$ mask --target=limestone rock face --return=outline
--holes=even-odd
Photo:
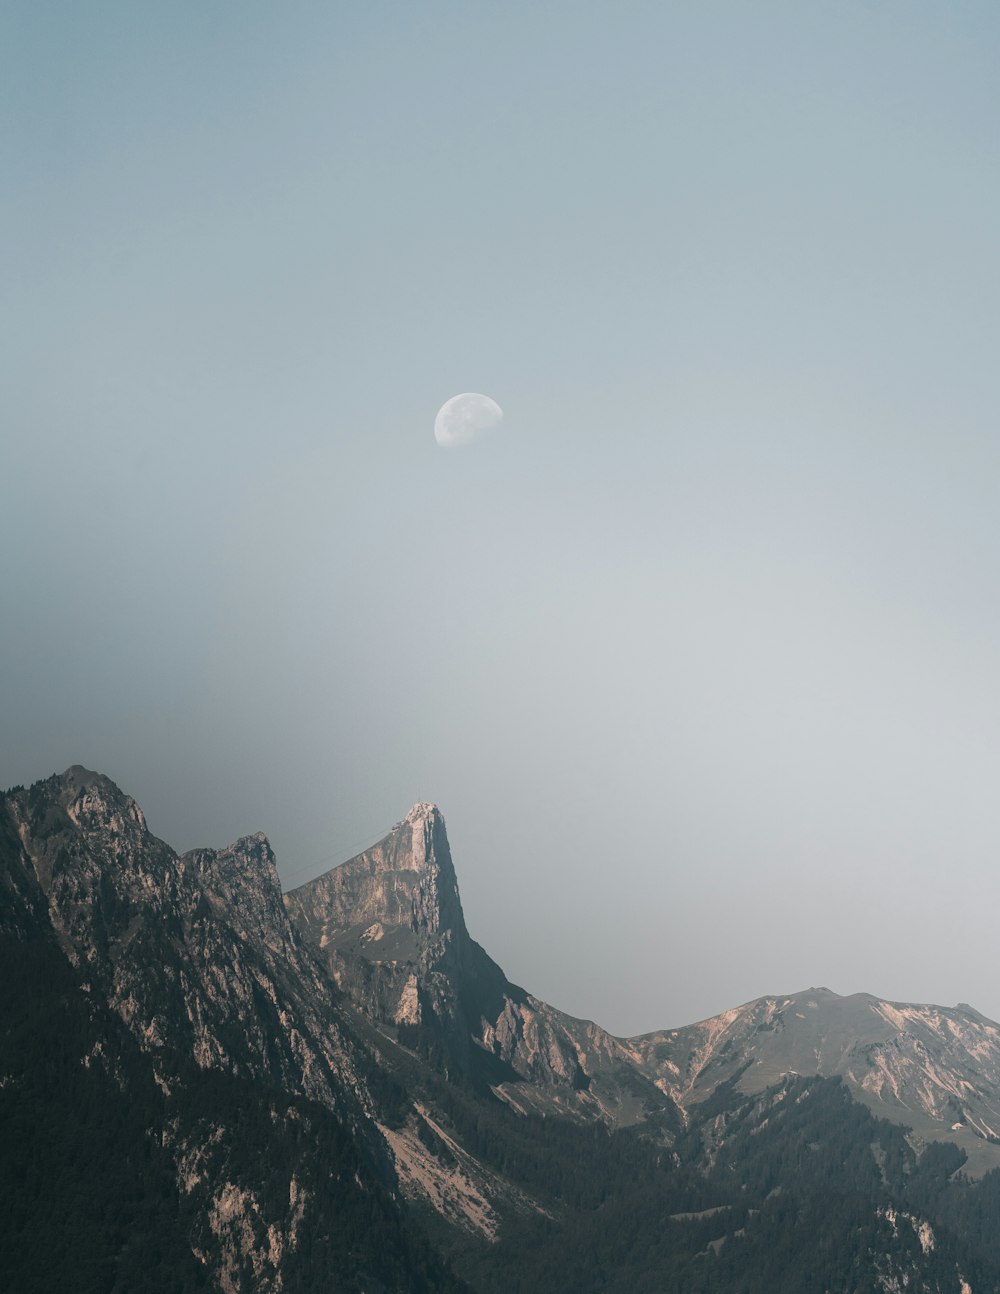
[[[507,992],[524,997],[521,991],[508,984],[502,972],[470,938],[465,923],[443,817],[435,805],[419,803],[380,842],[330,872],[284,895],[292,923],[329,969],[336,982],[366,1015],[381,1022],[423,1028],[445,1045],[452,1063],[467,1067],[476,1060],[469,1043],[481,1033],[479,1015],[502,1011]]]
[[[337,868],[284,895],[291,920],[325,963],[338,984],[366,1016],[402,1029],[401,1038],[418,1029],[418,1040],[442,1055],[445,1067],[456,1066],[489,1082],[497,1094],[518,1108],[553,1109],[577,1117],[632,1123],[651,1110],[675,1116],[673,1100],[636,1069],[628,1049],[594,1024],[564,1015],[513,984],[467,932],[443,816],[434,805],[417,803],[385,839]]]
[[[298,927],[322,948],[343,937],[344,930],[365,927],[360,933],[365,935],[376,922],[383,931],[368,937],[381,942],[386,928],[414,935],[413,946],[449,931],[466,931],[443,818],[435,805],[420,803],[379,843],[317,879],[287,893],[285,902]]]

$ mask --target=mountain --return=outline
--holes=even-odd
[[[1000,1291],[1000,1262],[993,1240],[1000,1212],[998,1027],[971,1009],[897,1004],[820,989],[761,999],[692,1026],[625,1039],[560,1012],[511,982],[467,931],[444,821],[436,807],[420,803],[374,847],[282,897],[274,856],[264,835],[179,855],[150,833],[139,806],[107,778],[79,767],[0,797],[0,1284],[5,1290],[440,1291],[786,1291]]]
[[[922,1139],[954,1141],[967,1155],[966,1169],[981,1172],[1000,1166],[1000,1027],[964,1003],[954,1008],[888,1002],[863,993],[842,997],[825,988],[815,988],[783,997],[764,997],[699,1024],[631,1039],[629,1044],[640,1068],[686,1107],[708,1097],[720,1084],[736,1079],[742,1092],[759,1092],[788,1075],[817,1075],[842,1078],[854,1097],[880,1116],[912,1128]]]
[[[626,1124],[653,1112],[679,1125],[674,1100],[638,1069],[628,1048],[594,1023],[568,1017],[512,983],[467,932],[443,818],[436,806],[419,803],[382,841],[337,868],[285,895],[289,916],[303,938],[326,965],[336,983],[367,1016],[446,1066],[488,1082],[495,1094],[517,1107]]]
[[[745,1093],[759,1092],[788,1075],[838,1077],[875,1113],[913,1128],[922,1138],[954,1141],[968,1154],[968,1167],[980,1172],[1000,1165],[1000,1027],[967,1006],[949,1008],[887,1002],[863,993],[844,998],[824,988],[757,1000],[695,1025],[631,1038],[616,1038],[594,1023],[567,1016],[512,984],[467,932],[442,815],[434,805],[418,804],[382,841],[332,871],[284,895],[291,920],[353,1002],[369,1017],[431,1052],[435,1041],[446,1061],[489,1076],[494,1093],[517,1108],[599,1118],[617,1127],[655,1122],[660,1130],[680,1128],[684,1112],[732,1080]]]
[[[398,1202],[392,1159],[377,1123],[391,1124],[405,1102],[351,1031],[326,977],[285,917],[273,855],[264,836],[250,836],[223,850],[198,850],[180,857],[150,833],[138,805],[108,779],[75,765],[61,776],[7,794],[0,805],[0,950],[9,988],[0,1061],[0,1110],[18,1154],[4,1157],[0,1199],[14,1227],[6,1261],[29,1260],[0,1283],[5,1289],[173,1288],[149,1256],[164,1252],[163,1230],[190,1267],[177,1288],[309,1288],[331,1264],[341,1272],[339,1289],[397,1288],[404,1272],[411,1288],[450,1288],[454,1284],[406,1222]],[[88,1219],[74,1228],[77,1245],[53,1248],[44,1217],[53,1215],[53,1186],[67,1216]],[[79,1284],[79,1245],[87,1249],[96,1273],[91,1287]],[[133,1195],[146,1202],[139,1222],[128,1220]],[[123,1118],[133,1125],[124,1148],[117,1133]],[[110,1177],[114,1184],[108,1199],[100,1191]]]

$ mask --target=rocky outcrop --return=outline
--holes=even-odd
[[[419,803],[376,845],[317,879],[285,894],[284,900],[292,922],[345,993],[367,1017],[405,1031],[437,1049],[444,1064],[471,1073],[480,1072],[495,1053],[483,1045],[483,1022],[495,1020],[509,1004],[525,1000],[524,992],[508,982],[500,969],[468,935],[443,818],[435,805]]]
[[[324,948],[332,941],[342,941],[346,930],[354,930],[371,940],[380,941],[385,935],[370,928],[376,925],[415,935],[410,947],[448,932],[465,933],[465,923],[443,817],[435,805],[418,802],[382,841],[322,876],[286,894],[285,902],[294,920],[311,941]]]
[[[575,1117],[603,1119],[615,1125],[636,1122],[655,1112],[676,1124],[674,1101],[638,1070],[628,1049],[595,1024],[568,1017],[514,985],[469,935],[462,910],[444,819],[435,805],[420,803],[380,842],[332,871],[284,895],[289,916],[344,991],[366,1015],[393,1029],[402,1040],[425,1045],[447,1069],[454,1066],[487,1083],[516,1109],[556,1110]]]

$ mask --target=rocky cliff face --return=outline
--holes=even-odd
[[[674,1102],[634,1067],[629,1051],[596,1025],[566,1016],[512,984],[467,932],[443,816],[434,805],[417,803],[385,839],[337,868],[284,895],[290,918],[303,937],[324,960],[336,982],[366,1015],[402,1031],[403,1039],[441,1043],[442,1062],[488,1081],[495,1093],[519,1109],[555,1109],[580,1117],[632,1123],[645,1112],[671,1109]]]
[[[323,876],[286,894],[285,903],[291,920],[305,940],[325,962],[336,982],[369,1017],[392,1024],[437,1026],[461,1053],[466,1047],[469,1030],[461,1014],[459,977],[472,956],[443,820],[435,806],[419,803],[381,842]]]
[[[435,805],[419,803],[379,842],[354,858],[284,896],[297,924],[321,947],[344,937],[344,931],[356,930],[363,935],[374,923],[414,934],[410,947],[450,930],[459,936],[465,933],[465,923],[443,817]]]

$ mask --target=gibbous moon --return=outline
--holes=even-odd
[[[502,408],[488,396],[476,393],[462,393],[451,398],[441,408],[435,417],[434,432],[438,445],[447,448],[460,447],[468,444],[498,426],[503,418]]]

